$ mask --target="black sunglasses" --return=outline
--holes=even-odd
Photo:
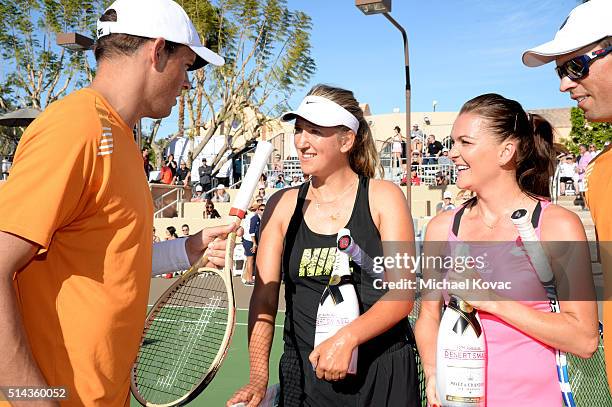
[[[589,53],[590,55],[587,54],[576,57],[555,68],[560,80],[567,76],[572,80],[577,80],[586,77],[589,72],[589,67],[592,62],[609,54],[612,50],[612,46]]]

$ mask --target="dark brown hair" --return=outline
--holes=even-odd
[[[612,46],[612,36],[608,36],[599,41],[598,44],[600,47],[605,48],[609,46]]]
[[[112,56],[123,55],[129,56],[134,54],[141,46],[152,39],[128,34],[119,34],[115,33],[98,38],[94,46],[94,55],[97,62],[105,58],[110,59]],[[117,22],[117,12],[113,9],[109,9],[98,19],[102,22]],[[176,52],[181,45],[170,41],[165,41],[164,49],[167,54],[171,55]]]
[[[351,113],[359,121],[359,126],[353,146],[349,153],[349,163],[352,170],[356,173],[367,177],[372,178],[376,175],[376,170],[379,165],[379,159],[374,140],[369,125],[365,119],[363,112],[354,96],[353,92],[345,89],[322,84],[317,84],[308,93],[307,95],[320,96],[330,100],[336,103]],[[344,128],[348,131],[350,129]]]
[[[463,105],[459,114],[470,113],[474,114],[485,119],[487,128],[500,143],[506,140],[514,139],[519,141],[516,152],[515,160],[516,164],[516,180],[522,191],[534,196],[550,197],[549,182],[554,170],[553,128],[549,122],[541,116],[536,114],[527,114],[518,102],[496,94],[484,94],[470,100]]]

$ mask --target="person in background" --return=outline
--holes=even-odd
[[[221,216],[217,210],[215,209],[214,204],[211,200],[206,200],[205,209],[203,213],[203,218],[206,219],[212,219],[221,218]]]
[[[569,96],[577,102],[577,106],[584,111],[585,118],[591,122],[612,123],[612,32],[610,23],[612,16],[612,0],[591,0],[574,8],[559,30],[553,40],[524,52],[522,60],[526,66],[533,67],[553,62],[556,64],[556,72],[560,79],[560,91],[569,93]],[[612,155],[608,146],[589,165],[586,172],[585,198],[595,225],[600,246],[601,262],[604,279],[604,292],[612,294],[612,249],[610,245],[612,241],[612,206],[609,201],[612,194]],[[604,344],[608,382],[612,392],[612,335],[604,335]],[[603,326],[612,326],[612,301],[606,300],[603,304]]]
[[[427,150],[427,156],[424,160],[424,165],[434,165],[438,163],[438,156],[441,152],[443,150],[443,146],[441,142],[437,140],[434,134],[430,134],[428,137]]]
[[[211,199],[212,202],[219,203],[223,203],[230,202],[231,197],[230,197],[229,193],[225,190],[225,186],[223,184],[219,184],[216,188],[214,192],[213,196]]]
[[[263,187],[264,191],[267,186],[267,176],[264,174],[262,174],[258,182],[257,187],[258,189],[262,189]]]
[[[401,128],[398,126],[394,126],[394,134],[392,138],[392,168],[399,168],[401,163],[402,151],[402,143]]]
[[[185,162],[181,160],[179,167],[176,171],[176,174],[174,180],[174,184],[182,186],[189,186],[191,178],[191,172],[190,168],[187,167]]]
[[[421,184],[421,180],[418,175],[416,169],[412,169],[411,174],[411,180],[410,178],[411,185],[415,185],[417,186]]]
[[[176,228],[174,226],[170,226],[166,228],[166,233],[165,240],[171,240],[179,238],[176,232]]]
[[[153,243],[157,243],[161,241],[161,240],[156,234],[156,230],[154,226],[153,228]]]
[[[293,175],[292,180],[290,186],[298,186],[302,184],[303,182],[303,181],[299,175]]]
[[[141,150],[143,161],[144,171],[146,175],[146,179],[149,180],[150,172],[154,170],[154,169],[149,159],[149,150],[145,147]]]
[[[161,167],[160,176],[160,182],[167,185],[171,185],[173,181],[174,177],[172,171],[170,167],[166,165],[165,165]]]
[[[438,203],[436,206],[436,214],[439,214],[441,212],[454,210],[456,208],[454,204],[452,202],[452,193],[449,191],[444,191],[443,196],[443,201]]]
[[[258,190],[256,197],[257,198],[261,198],[265,204],[266,201],[267,203],[268,198],[266,195],[266,188],[264,187],[260,187]]]
[[[244,236],[249,235],[252,243],[250,251],[253,257],[251,272],[249,277],[245,282],[246,285],[253,285],[255,280],[255,274],[256,270],[255,263],[260,235],[260,231],[261,219],[265,209],[266,204],[258,203],[255,209],[255,213],[250,217],[249,222],[249,226],[248,231],[245,230]]]
[[[412,167],[416,166],[421,165],[423,161],[421,152],[416,150],[413,150],[412,154],[412,158],[411,165]]]
[[[253,285],[254,268],[255,255],[254,257],[255,252],[253,249],[253,240],[251,234],[249,233],[251,218],[256,215],[258,205],[255,199],[248,208],[248,213],[241,223],[241,225],[245,232],[242,237],[242,244],[244,249],[245,261],[245,265],[241,280],[244,285]]]
[[[438,164],[441,166],[445,166],[442,168],[446,169],[451,166],[453,165],[452,161],[448,155],[449,151],[449,149],[445,147],[444,147],[441,154],[438,158]]]
[[[412,140],[412,161],[414,162],[415,160],[418,161],[418,165],[422,164],[422,162],[423,142],[419,139],[416,139]],[[414,153],[418,153],[416,158]]]
[[[584,197],[584,193],[586,189],[584,183],[585,174],[588,166],[590,162],[593,158],[586,144],[580,144],[579,149],[579,154],[577,162],[576,171],[578,175],[578,184],[579,198],[579,202],[584,210],[585,204]]]
[[[449,184],[449,180],[445,173],[442,171],[440,171],[436,173],[435,180],[435,185],[438,186],[445,186]]]
[[[274,186],[275,188],[280,189],[285,188],[287,185],[285,181],[284,174],[280,173],[282,174],[278,174],[277,179]]]
[[[188,224],[183,224],[182,227],[182,236],[184,237],[188,237],[190,234],[190,229]]]
[[[203,192],[207,194],[212,188],[212,167],[207,164],[207,159],[203,157],[201,166],[198,168],[199,180],[199,184],[203,188]]]
[[[592,159],[594,159],[600,152],[601,154],[601,150],[598,150],[595,144],[591,143],[589,146],[588,150],[591,155]]]
[[[577,165],[574,161],[574,158],[572,154],[568,154],[562,158],[559,164],[559,183],[560,195],[564,196],[566,191],[566,186],[571,182],[574,188],[574,193],[576,188],[578,184]]]
[[[232,171],[232,160],[228,158],[227,160],[216,173],[215,178],[217,185],[230,185],[230,178]]]
[[[410,136],[412,141],[420,141],[421,146],[425,139],[424,134],[419,128],[419,124],[413,124],[413,127]]]
[[[176,175],[176,172],[178,168],[177,163],[174,159],[174,155],[170,153],[165,163],[166,166],[171,170],[173,179]]]
[[[192,202],[204,202],[206,198],[205,197],[203,193],[203,189],[202,185],[198,184],[195,189],[195,193],[190,200]]]

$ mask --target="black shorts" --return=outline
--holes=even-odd
[[[573,183],[573,178],[571,177],[560,177],[559,179],[561,183],[567,183],[568,181],[572,181]]]
[[[246,257],[250,257],[254,256],[254,254],[251,250],[253,246],[253,242],[245,239],[243,239],[242,242],[242,244],[244,248],[244,254]]]
[[[417,368],[412,345],[407,342],[399,342],[380,354],[370,357],[374,353],[360,347],[357,375],[349,375],[343,380],[336,382],[328,382],[317,378],[308,359],[310,351],[306,350],[297,351],[293,348],[286,346],[280,361],[279,370],[281,389],[281,401],[279,406],[286,407],[306,406],[311,407],[344,407],[395,406],[416,407],[421,405],[417,377]]]

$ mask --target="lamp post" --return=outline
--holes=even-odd
[[[436,110],[436,107],[438,103],[438,101],[437,100],[433,100],[432,104],[433,108],[433,112],[437,111]]]
[[[91,38],[78,33],[70,32],[68,33],[57,33],[56,38],[56,44],[59,46],[74,52],[83,52],[92,50],[95,41]],[[135,130],[136,142],[139,147],[141,147],[142,141],[142,137],[141,120],[139,119],[135,126]]]
[[[410,123],[410,105],[411,91],[409,65],[409,56],[408,39],[405,29],[389,14],[391,11],[391,0],[355,0],[355,4],[365,15],[378,14],[383,14],[385,18],[389,21],[401,32],[404,46],[405,68],[405,85],[406,113],[405,118],[406,150],[406,161],[407,171],[412,169],[408,164],[411,158],[411,144],[409,135],[411,130]],[[406,198],[409,203],[411,202],[411,186],[410,177],[407,175],[407,183]]]
[[[56,37],[56,44],[71,51],[77,51],[79,52],[91,50],[94,44],[94,40],[88,37],[74,32],[68,33],[58,33]]]

